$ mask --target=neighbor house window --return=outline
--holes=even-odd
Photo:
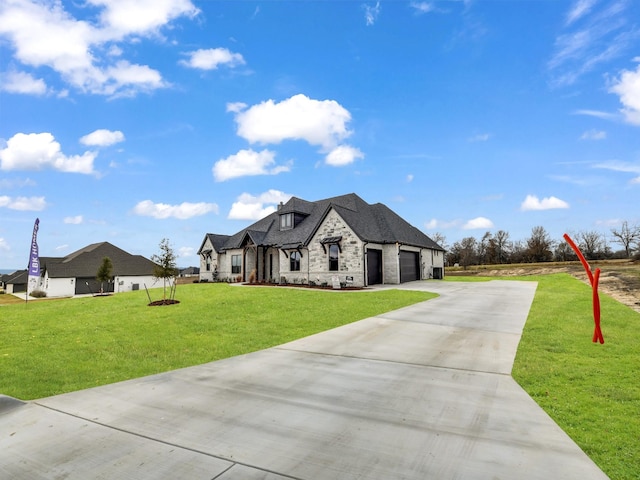
[[[281,230],[285,230],[292,229],[293,227],[293,213],[286,213],[288,214],[284,214],[280,215],[280,228]]]
[[[300,259],[301,257],[300,252],[296,251],[292,251],[290,255],[290,271],[300,271]]]
[[[206,271],[211,271],[211,256],[209,255],[207,255],[206,260]]]
[[[241,272],[241,255],[232,255],[231,258],[231,273],[234,274],[240,274]]]
[[[339,271],[339,247],[336,243],[329,246],[329,271]]]

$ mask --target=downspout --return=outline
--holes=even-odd
[[[400,251],[401,243],[397,242],[396,241],[397,251],[397,257],[398,257],[396,262],[397,278],[398,282],[397,283],[399,286],[402,282],[401,278],[400,263]]]
[[[367,252],[366,248],[369,242],[364,241],[363,246],[363,284],[365,287],[368,286],[368,271],[367,256]]]
[[[307,284],[310,284],[311,280],[310,275],[310,251],[308,246],[307,249]]]

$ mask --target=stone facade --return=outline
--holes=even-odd
[[[310,273],[310,279],[318,283],[326,283],[331,284],[334,277],[337,276],[340,282],[346,283],[348,276],[355,286],[364,286],[365,279],[364,274],[364,256],[363,243],[352,230],[333,209],[326,217],[309,243]],[[329,244],[323,244],[322,239],[341,237],[339,244],[340,250],[338,257],[338,270],[331,271],[329,263]]]
[[[202,253],[200,256],[200,281],[214,281],[219,271],[219,256],[209,238],[206,239],[201,249],[204,252],[211,252],[209,253]]]

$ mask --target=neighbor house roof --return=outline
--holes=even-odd
[[[107,257],[111,260],[113,267],[112,276],[137,276],[152,275],[156,264],[141,255],[133,255],[107,242],[102,242],[89,245],[62,258],[52,257],[45,257],[41,258],[42,269],[47,272],[50,278],[91,277],[95,277],[98,269],[102,263],[103,259]]]
[[[19,270],[9,274],[2,275],[1,279],[3,283],[7,285],[12,284],[16,285],[25,284],[28,282],[28,269]]]
[[[369,204],[357,195],[353,193],[312,202],[293,197],[276,211],[228,238],[221,249],[216,248],[217,251],[242,247],[247,235],[256,245],[271,246],[282,248],[294,248],[308,245],[324,219],[331,209],[335,210],[362,241],[383,244],[396,243],[444,251],[445,250],[422,232],[411,225],[390,209],[381,203]],[[298,214],[300,219],[293,229],[280,230],[279,216],[289,213]]]

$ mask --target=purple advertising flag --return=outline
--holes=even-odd
[[[36,218],[33,231],[32,238],[30,253],[29,268],[29,276],[40,276],[40,268],[38,247],[37,240],[37,235],[39,227],[39,218]]]
[[[39,227],[39,218],[36,218],[33,231],[30,252],[28,272],[28,287],[28,291],[38,287],[40,276],[40,265],[38,248],[37,239],[37,235]]]

